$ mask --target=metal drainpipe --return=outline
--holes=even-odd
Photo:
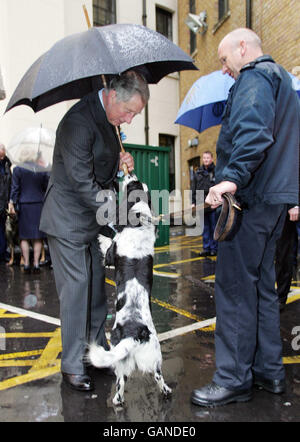
[[[246,27],[250,29],[252,29],[252,0],[246,0]]]
[[[145,109],[145,128],[144,126],[145,134],[145,144],[148,145],[149,145],[149,113],[148,104],[146,104]],[[147,26],[147,13],[146,0],[143,0],[143,10],[142,21],[144,26]]]

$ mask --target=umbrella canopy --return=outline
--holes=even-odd
[[[50,171],[52,166],[52,160],[55,141],[55,131],[41,127],[29,127],[15,136],[11,141],[7,147],[7,155],[12,163],[14,165],[22,167],[35,172],[41,172]]]
[[[80,98],[92,91],[102,87],[100,74],[111,75],[119,74],[133,68],[142,73],[149,83],[156,83],[166,75],[172,72],[188,69],[197,69],[192,59],[176,45],[162,35],[144,26],[131,24],[115,24],[106,26],[92,28],[87,31],[71,35],[59,41],[43,55],[38,58],[24,75],[9,102],[6,111],[18,105],[23,104],[29,105],[35,112],[59,102],[66,100]]]
[[[221,71],[215,71],[207,75],[200,77],[192,86],[188,92],[178,112],[175,123],[189,127],[201,132],[210,127],[221,123],[221,117],[223,113],[230,88],[234,84],[234,80],[228,75],[223,75]]]
[[[221,124],[222,115],[227,101],[229,91],[235,80],[228,75],[222,73],[222,71],[215,71],[207,75],[201,77],[196,81],[188,92],[178,112],[175,123],[189,127],[196,130],[200,133],[210,127]],[[292,83],[293,87],[297,92],[300,98],[300,80],[291,74],[289,74],[292,79]]]

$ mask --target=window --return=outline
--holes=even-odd
[[[196,49],[197,45],[197,41],[196,37],[197,37],[195,33],[190,30],[190,54],[193,54]],[[189,12],[195,14],[196,12],[195,0],[189,0]]]
[[[230,16],[229,4],[229,0],[218,0],[218,22],[213,26],[212,33],[214,34],[223,24]]]
[[[169,155],[169,190],[170,192],[174,190],[175,190],[175,146],[174,148],[175,142],[175,137],[171,135],[165,134],[159,134],[159,146],[166,146],[171,148]]]
[[[229,0],[218,0],[218,17],[219,21],[228,13],[229,9]]]
[[[172,24],[172,13],[159,7],[156,7],[156,30],[163,35],[172,41],[173,37]]]
[[[101,26],[116,23],[116,1],[114,0],[93,0],[93,25],[96,26]]]

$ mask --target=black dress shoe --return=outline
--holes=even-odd
[[[274,380],[266,378],[262,376],[256,375],[254,375],[254,382],[253,380],[254,385],[261,387],[267,391],[276,394],[280,394],[284,392],[286,387],[285,383],[285,379],[281,379]]]
[[[72,388],[79,391],[90,391],[94,389],[94,386],[89,376],[85,374],[71,374],[65,373],[63,372],[62,374],[64,382]]]
[[[31,269],[29,265],[27,266],[24,265],[24,273],[26,274],[30,274],[31,273]]]
[[[252,389],[237,390],[233,391],[220,386],[213,382],[205,386],[200,389],[195,389],[192,393],[191,399],[192,403],[198,405],[202,406],[211,407],[228,404],[234,402],[244,402],[249,401],[252,397]]]

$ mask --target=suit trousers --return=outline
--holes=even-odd
[[[203,240],[203,250],[206,251],[213,251],[217,252],[218,247],[218,243],[213,238],[216,225],[217,221],[217,217],[216,210],[210,210],[206,212],[204,212],[204,219]]]
[[[56,286],[60,302],[60,310],[62,341],[62,349],[61,368],[62,372],[73,374],[85,374],[84,358],[88,342],[96,342],[105,348],[109,348],[105,333],[105,323],[107,312],[107,308],[105,288],[105,270],[100,258],[99,245],[96,238],[89,243],[82,243],[55,237],[48,235],[48,241],[53,268]]]
[[[215,284],[216,324],[215,337],[216,369],[213,379],[218,385],[233,390],[237,390],[251,387],[253,374],[261,375],[270,379],[283,379],[285,375],[282,359],[282,345],[280,333],[280,322],[278,296],[275,287],[275,276],[274,259],[277,240],[281,233],[287,210],[286,205],[278,205],[258,204],[251,208],[243,210],[239,228],[231,240],[219,242]]]

